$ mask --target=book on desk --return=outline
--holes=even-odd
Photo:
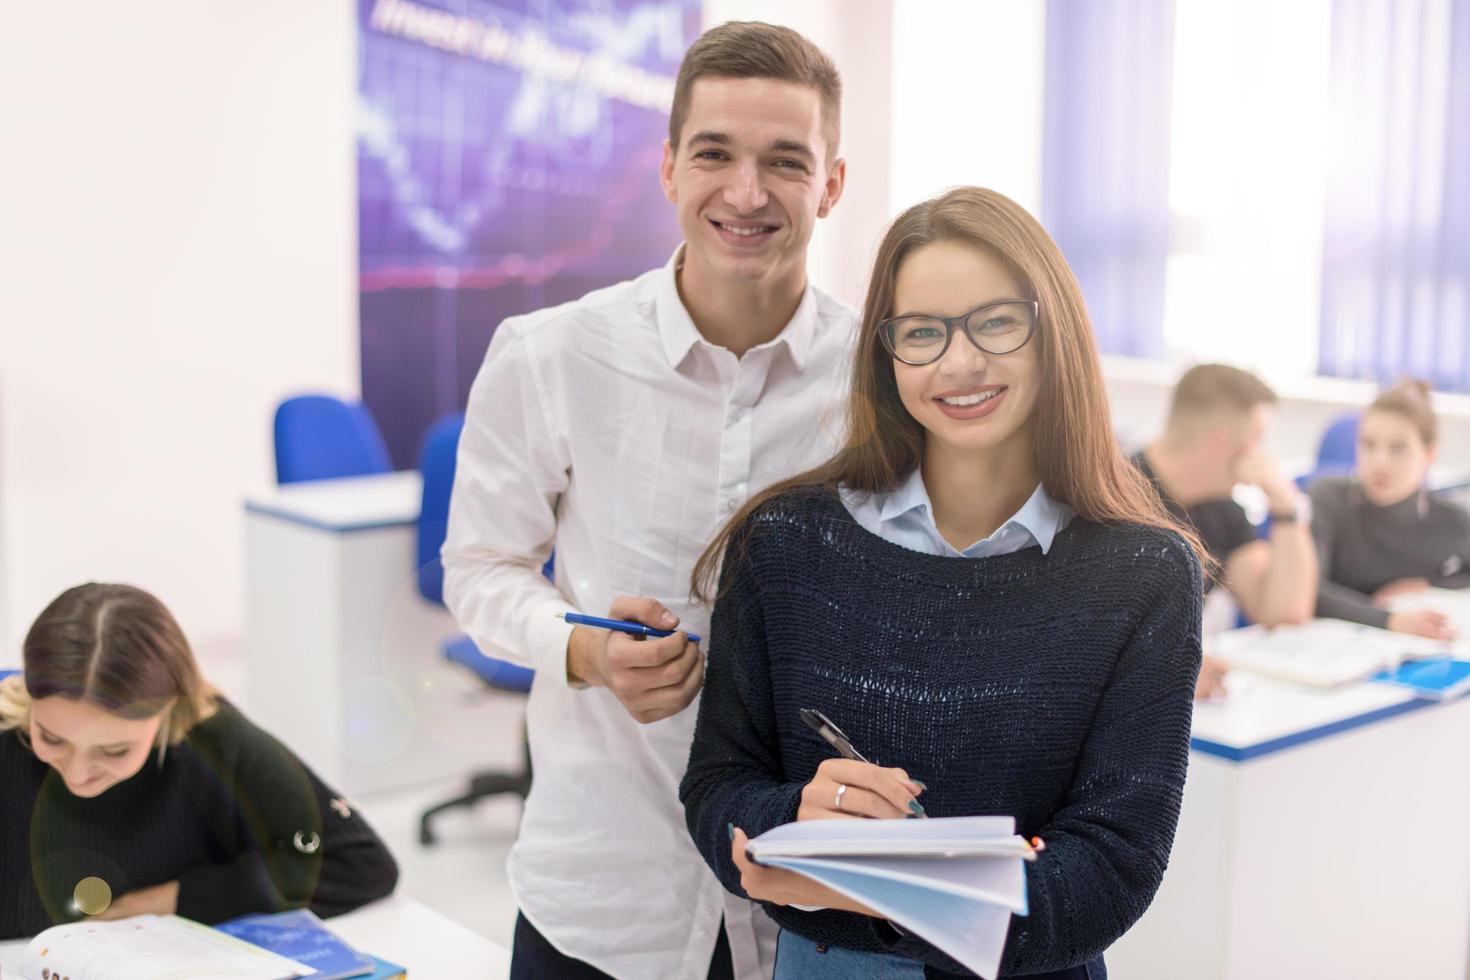
[[[395,980],[408,976],[403,968],[358,952],[335,935],[310,911],[302,910],[246,917],[213,928],[176,916],[141,915],[113,921],[90,920],[57,926],[39,933],[25,948],[21,963],[21,980],[175,980],[291,980],[310,976],[316,980]]]
[[[902,820],[811,820],[783,824],[749,841],[746,854],[758,864],[792,870],[862,903],[905,930],[923,938],[983,977],[992,978],[997,974],[1011,915],[1027,915],[1025,861],[1034,859],[1037,849],[1016,834],[1013,817],[984,816]]]
[[[1382,673],[1396,671],[1404,664],[1421,660],[1444,660],[1459,648],[1437,641],[1340,620],[1316,619],[1301,625],[1280,626],[1270,629],[1255,625],[1215,636],[1210,654],[1217,656],[1232,669],[1248,671],[1307,686],[1329,688],[1372,678]]]

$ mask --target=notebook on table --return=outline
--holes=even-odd
[[[1444,657],[1447,647],[1440,642],[1340,620],[1319,619],[1300,625],[1279,626],[1271,629],[1255,626],[1216,636],[1212,653],[1234,669],[1252,672],[1299,684],[1327,688],[1359,681],[1413,660]]]
[[[55,980],[56,976],[74,980],[289,980],[316,975],[311,967],[178,916],[141,915],[114,921],[85,921],[56,926],[39,933],[27,946],[21,958],[21,977],[25,980]]]
[[[1036,850],[1015,833],[1013,817],[939,817],[925,820],[815,820],[785,824],[749,841],[747,853],[756,863],[798,872],[873,909],[901,928],[925,939],[984,978],[996,977],[1011,915],[1027,914],[1025,862],[1034,858]]]

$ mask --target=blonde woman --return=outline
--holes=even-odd
[[[397,864],[354,807],[329,789],[284,746],[255,726],[204,680],[178,623],[158,599],[132,586],[91,583],[68,589],[43,610],[24,640],[24,672],[0,682],[0,912],[0,939],[28,936],[54,924],[84,917],[117,918],[140,913],[178,914],[209,924],[247,913],[309,907],[323,916],[341,913],[393,891]]]

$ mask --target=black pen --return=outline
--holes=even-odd
[[[869,762],[852,744],[845,734],[821,712],[815,709],[803,708],[798,711],[802,721],[811,728],[838,752],[844,758],[865,763]],[[909,806],[917,817],[928,818],[922,806],[915,799]]]

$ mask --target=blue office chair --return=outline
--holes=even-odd
[[[1305,491],[1319,478],[1330,476],[1350,476],[1355,468],[1356,460],[1356,449],[1360,416],[1356,411],[1337,416],[1325,430],[1319,445],[1316,462],[1312,470],[1296,477],[1295,482],[1299,488]]]
[[[440,419],[430,429],[419,461],[424,481],[417,539],[418,581],[420,593],[429,601],[442,604],[443,570],[438,554],[445,538],[458,443],[464,420],[460,413]],[[427,846],[435,842],[430,820],[446,809],[472,806],[485,797],[511,792],[524,799],[531,786],[531,765],[528,742],[523,749],[523,764],[520,772],[480,772],[472,775],[466,793],[431,807],[421,815],[420,842]],[[467,635],[446,640],[441,650],[447,659],[472,671],[489,687],[524,695],[529,692],[534,675],[532,670],[484,655]]]
[[[278,484],[389,472],[392,468],[390,456],[378,427],[367,407],[360,402],[348,403],[327,395],[304,395],[287,399],[277,408],[274,419],[274,441]]]
[[[1316,465],[1318,470],[1331,467],[1342,467],[1350,469],[1355,465],[1360,414],[1355,411],[1341,415],[1332,421],[1324,433],[1319,446]]]

